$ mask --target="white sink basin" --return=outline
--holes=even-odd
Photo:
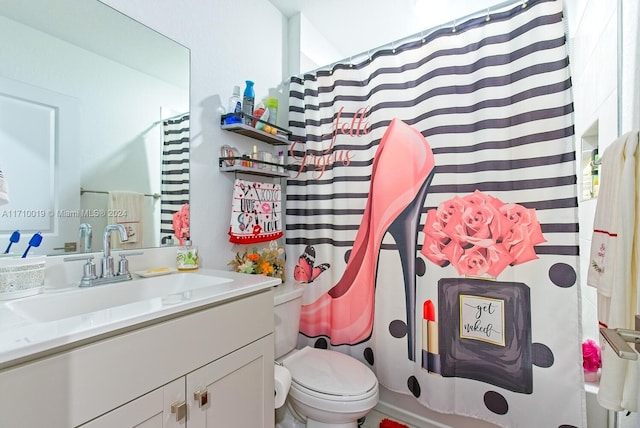
[[[231,279],[193,273],[177,273],[168,275],[150,278],[136,279],[119,283],[101,285],[88,288],[80,288],[64,292],[45,294],[13,301],[6,304],[10,309],[19,315],[36,322],[49,322],[139,302],[149,306],[161,306],[179,303],[190,298],[190,292],[232,282]]]

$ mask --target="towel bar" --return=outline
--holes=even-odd
[[[82,188],[80,190],[80,194],[82,195],[85,193],[104,194],[109,194],[109,192],[107,191],[89,190]],[[149,197],[153,197],[154,199],[158,199],[161,198],[161,195],[157,193],[152,193],[154,194],[144,194],[144,196]]]
[[[640,344],[640,331],[625,329],[612,329],[601,327],[600,329],[600,333],[620,358],[631,360],[638,360],[638,355],[626,342],[633,342],[637,345]]]

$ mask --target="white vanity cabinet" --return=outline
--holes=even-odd
[[[45,427],[50,428],[95,428],[154,427],[158,428],[224,426],[242,428],[272,428],[274,407],[273,360],[273,294],[269,288],[255,294],[177,314],[70,346],[34,360],[0,370],[0,427],[23,428]],[[184,418],[174,412],[186,410]]]
[[[273,382],[273,357],[265,359],[265,354],[272,354],[274,345],[270,337],[255,342],[236,351],[191,373],[186,376],[188,410],[187,427],[210,428],[216,427],[259,428],[274,427]],[[207,404],[201,404],[198,397],[204,396]],[[271,373],[269,379],[265,378],[265,373]],[[267,390],[270,397],[264,397]]]
[[[176,413],[181,405],[186,408],[184,377],[146,394],[81,426],[83,428],[173,428],[185,426],[185,418],[178,419]]]

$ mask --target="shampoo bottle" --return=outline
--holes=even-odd
[[[254,86],[254,82],[247,79],[246,84],[243,96],[242,106],[242,110],[245,115],[244,123],[252,127],[252,118],[247,116],[253,115],[255,97]]]
[[[266,107],[269,112],[268,122],[274,125],[277,125],[277,117],[278,103],[278,99],[273,97],[268,97],[270,98],[267,98],[265,103]]]

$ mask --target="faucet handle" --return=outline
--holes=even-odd
[[[118,265],[118,270],[117,274],[118,276],[125,275],[129,274],[128,264],[128,260],[126,258],[126,254],[120,254],[120,259]]]
[[[75,256],[73,257],[66,257],[62,260],[65,262],[70,261],[86,260],[86,262],[83,266],[83,275],[80,282],[80,286],[89,286],[93,285],[93,280],[97,279],[96,270],[96,266],[93,260],[95,256]]]
[[[119,253],[120,259],[118,265],[118,269],[117,276],[127,275],[130,276],[129,268],[128,263],[126,256],[130,256],[141,255],[145,253],[141,251],[135,251],[133,252],[123,252]]]
[[[64,257],[63,260],[65,262],[71,261],[90,260],[94,259],[94,255],[77,255],[79,256],[74,256]]]
[[[142,255],[145,253],[142,251],[118,251],[118,253],[121,257],[128,256],[133,256]]]

